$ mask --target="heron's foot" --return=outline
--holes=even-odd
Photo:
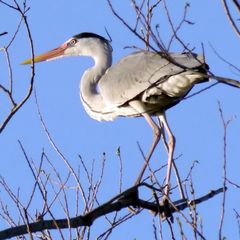
[[[159,205],[161,210],[159,214],[160,214],[160,217],[162,221],[166,220],[168,217],[172,223],[173,221],[172,208],[170,202],[170,201],[167,195],[165,195],[159,203]]]

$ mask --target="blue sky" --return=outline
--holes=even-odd
[[[138,141],[146,153],[152,141],[152,130],[142,118],[130,119],[122,118],[112,122],[98,122],[92,119],[85,113],[79,98],[79,81],[82,74],[93,62],[87,58],[67,58],[36,65],[35,87],[42,115],[51,135],[58,146],[72,165],[77,166],[79,162],[78,155],[79,153],[88,167],[94,158],[98,169],[104,152],[107,159],[105,176],[99,198],[103,202],[115,195],[118,190],[118,183],[119,165],[116,153],[117,148],[121,147],[124,171],[123,188],[131,187],[143,162],[137,146]],[[175,156],[182,155],[178,162],[180,174],[184,179],[195,159],[199,161],[193,172],[193,179],[195,187],[195,193],[197,197],[222,186],[223,138],[223,129],[218,108],[218,102],[220,100],[226,119],[234,118],[228,130],[227,170],[229,179],[239,183],[239,135],[240,127],[239,90],[219,83],[219,85],[197,96],[184,101],[167,112],[167,116],[177,141]],[[84,31],[93,32],[106,37],[105,26],[112,37],[113,55],[114,63],[133,50],[123,48],[134,45],[142,47],[142,43],[117,20],[113,15],[105,1],[62,1],[42,0],[29,3],[30,9],[27,16],[31,29],[36,55],[57,46],[76,34]],[[2,163],[0,173],[14,190],[21,188],[21,197],[25,202],[28,197],[34,182],[17,141],[21,140],[30,159],[38,164],[43,149],[64,174],[64,165],[52,148],[42,128],[33,95],[22,109],[17,113],[0,136],[1,161]],[[211,44],[221,56],[238,67],[240,47],[238,37],[232,29],[225,15],[221,4],[217,1],[189,1],[191,6],[188,12],[188,20],[195,23],[191,25],[184,25],[180,35],[186,43],[195,48],[194,52],[201,52],[201,44],[204,44],[206,59],[211,69],[216,75],[239,79],[236,71],[218,58],[212,49]],[[21,99],[27,89],[30,73],[30,67],[18,64],[31,55],[23,25],[16,39],[10,50],[14,72],[14,88],[16,99]],[[152,239],[152,217],[146,210],[144,213],[121,226],[109,239]],[[198,206],[199,214],[203,220],[203,232],[207,239],[216,239],[219,224],[222,196],[220,195]],[[238,235],[238,230],[233,208],[239,211],[239,191],[230,186],[227,192],[227,208],[223,231],[223,235],[230,239],[236,239]],[[14,32],[19,19],[12,10],[0,4],[0,33],[8,30],[9,34],[0,38],[0,47],[5,46]],[[134,12],[128,0],[122,1],[112,1],[115,7],[124,18],[132,24],[135,19]],[[178,1],[169,2],[169,8],[175,22],[182,18],[185,1]],[[157,24],[161,19],[160,26],[161,35],[166,42],[169,38],[169,25],[165,24],[164,12],[162,8],[156,14],[154,20]],[[156,151],[151,162],[154,167],[166,162],[166,155],[161,145]],[[1,83],[8,84],[6,64],[3,52],[0,56]],[[8,106],[5,96],[0,90],[0,119],[2,120]],[[92,237],[106,229],[106,223],[101,220],[97,220]],[[181,47],[175,43],[172,47],[171,51],[182,51]],[[166,240],[169,233],[168,227],[163,223]],[[1,190],[1,199],[7,201],[6,194]],[[210,84],[206,83],[195,88],[193,92]],[[42,205],[39,201],[35,201],[35,209]],[[6,228],[6,224],[0,221],[1,229]],[[58,213],[57,217],[64,217],[63,213]],[[160,177],[164,177],[165,172],[161,172]],[[144,230],[140,227],[144,220]],[[187,225],[184,231],[189,232]],[[172,177],[173,185],[176,180]],[[178,229],[175,223],[174,228]]]

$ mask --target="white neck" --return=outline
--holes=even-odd
[[[85,109],[88,114],[93,118],[97,120],[106,120],[113,117],[108,117],[103,115],[111,115],[111,113],[108,113],[107,107],[104,102],[103,98],[99,92],[97,86],[99,81],[106,71],[112,64],[112,59],[111,46],[105,44],[101,44],[100,45],[98,41],[96,44],[91,44],[91,48],[86,51],[82,55],[93,57],[95,64],[93,67],[86,70],[83,75],[80,82],[80,96]]]

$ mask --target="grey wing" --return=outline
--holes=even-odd
[[[161,57],[159,54],[151,52],[143,51],[136,53],[132,54],[122,59],[121,61],[110,67],[103,77],[99,80],[99,90],[103,98],[107,105],[113,107],[122,105],[136,97],[138,95],[142,93],[147,89],[159,83],[159,81],[163,81],[167,79],[171,76],[178,74],[185,71],[185,69],[170,62],[165,58]],[[197,68],[203,65],[203,61],[202,56],[199,56],[191,54],[170,54],[174,61],[181,65],[191,69]]]

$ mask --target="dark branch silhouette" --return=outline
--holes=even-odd
[[[69,219],[65,219],[45,220],[42,219],[36,222],[10,228],[0,232],[0,240],[22,235],[27,234],[30,232],[33,233],[45,230],[70,228],[76,228],[82,226],[86,226],[90,227],[96,219],[112,212],[119,211],[125,208],[132,207],[145,209],[150,210],[155,214],[159,214],[164,211],[163,206],[159,205],[159,203],[151,202],[143,200],[138,197],[138,188],[145,184],[140,184],[139,186],[135,186],[123,192],[115,197],[109,201],[101,205],[95,209],[84,215],[75,217]],[[220,189],[214,190],[203,196],[197,199],[190,201],[184,202],[184,200],[177,201],[172,203],[171,212],[172,213],[183,210],[188,207],[192,205],[196,205],[208,200],[218,194],[225,190],[221,187]]]

